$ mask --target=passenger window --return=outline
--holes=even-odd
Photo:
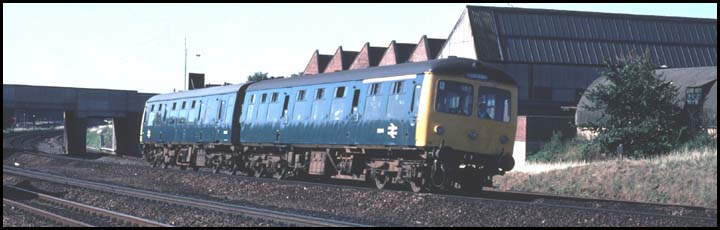
[[[404,81],[398,81],[394,83],[393,86],[392,94],[400,94],[402,92],[403,82]]]
[[[323,98],[324,90],[323,88],[319,88],[321,89],[317,89],[315,99],[317,100],[321,100]]]
[[[261,97],[261,103],[265,103],[266,101],[267,94],[265,93],[263,93]]]
[[[202,108],[202,101],[200,101],[199,104],[198,112],[196,121],[200,121],[200,119]]]
[[[177,102],[174,102],[172,108],[172,110],[176,110],[176,106]]]
[[[435,110],[439,112],[462,115],[469,116],[471,115],[473,95],[473,85],[451,81],[444,81],[440,80],[438,84],[435,105]]]
[[[219,121],[221,121],[223,108],[224,108],[225,102],[224,100],[220,100],[219,103],[217,119]]]
[[[272,94],[271,103],[273,103],[277,102],[278,97],[278,93],[277,92],[273,92]]]
[[[196,102],[197,101],[193,100],[191,105],[191,109],[194,109],[195,107]]]
[[[341,87],[337,87],[336,90],[335,94],[335,98],[340,98],[344,97],[345,91],[345,87],[343,86]]]
[[[369,95],[378,95],[379,93],[380,87],[380,83],[374,83],[370,85]]]
[[[508,91],[495,88],[483,87],[479,87],[478,104],[478,118],[506,122],[510,122],[510,94]]]
[[[353,112],[356,112],[359,102],[360,91],[361,90],[357,89],[355,91],[354,89],[354,94],[352,104]]]
[[[249,103],[252,104],[256,103],[255,102],[255,94],[252,94],[250,97]]]
[[[155,105],[154,104],[152,105],[151,106],[150,112],[153,112],[154,110]]]
[[[162,110],[162,106],[164,105],[160,104],[159,107],[158,111],[161,111]]]
[[[305,90],[299,90],[298,93],[297,97],[297,101],[303,101],[305,97]]]
[[[186,101],[184,101],[183,100],[181,109],[183,109],[184,110],[186,106]]]

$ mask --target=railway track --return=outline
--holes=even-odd
[[[4,194],[3,203],[19,208],[30,213],[53,221],[65,226],[76,227],[89,227],[113,225],[118,226],[162,227],[173,227],[169,225],[146,219],[95,207],[67,200],[9,185],[3,185]],[[32,203],[39,204],[47,209],[49,207],[56,211],[61,210],[65,215],[58,214],[21,202],[24,197],[27,203],[27,198],[31,198]],[[88,218],[97,223],[104,223],[103,225],[87,223]],[[6,193],[8,197],[14,197],[15,199],[5,197]]]
[[[485,191],[481,193],[469,195],[465,194],[460,195],[446,192],[440,193],[434,193],[431,195],[458,199],[462,199],[475,202],[492,201],[504,201],[518,204],[522,204],[544,206],[553,208],[570,209],[614,213],[622,215],[631,215],[650,216],[664,218],[672,218],[713,223],[717,225],[717,209],[683,205],[629,201],[563,196],[550,194],[508,191]],[[336,187],[366,190],[377,190],[363,185],[362,183],[350,181],[316,182],[309,180],[284,180],[280,181],[268,178],[260,178],[248,177],[248,179],[261,181],[271,183],[282,183]],[[87,161],[94,163],[102,163],[95,161],[66,157],[75,160]],[[198,173],[183,170],[173,169],[173,171],[185,173]],[[397,192],[412,193],[401,189],[397,189],[389,188]],[[30,153],[44,156],[47,154]],[[53,155],[51,157],[63,157]],[[101,162],[105,164],[110,164],[112,163]],[[202,173],[211,173],[209,172],[199,172]]]
[[[335,220],[282,212],[224,203],[194,198],[161,193],[108,184],[93,182],[43,173],[25,169],[11,168],[3,167],[3,173],[4,173],[46,181],[102,191],[112,193],[135,197],[152,201],[163,202],[231,214],[266,220],[293,226],[326,227],[371,227],[367,225]]]

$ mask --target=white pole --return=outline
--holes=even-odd
[[[185,60],[184,73],[183,77],[184,81],[183,86],[183,90],[186,90],[187,72],[187,39],[185,35]]]

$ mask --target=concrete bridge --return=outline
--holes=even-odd
[[[139,143],[139,134],[141,118],[146,100],[155,95],[150,93],[138,93],[138,91],[60,87],[3,84],[3,117],[5,123],[14,112],[19,109],[36,110],[56,110],[64,112],[65,132],[65,144],[66,152],[74,154],[85,153],[86,123],[88,118],[112,118],[117,142],[117,147],[116,151],[118,154],[133,155],[139,154],[136,147]]]

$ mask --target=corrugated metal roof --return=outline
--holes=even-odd
[[[675,100],[677,105],[683,107],[685,102],[686,90],[689,87],[700,87],[713,83],[713,87],[717,88],[717,66],[709,67],[678,68],[666,69],[660,69],[655,71],[656,76],[660,77],[666,81],[671,81],[678,89]],[[601,77],[592,82],[578,103],[575,119],[577,125],[587,124],[591,121],[597,121],[602,119],[603,113],[600,111],[593,111],[587,110],[585,106],[593,105],[587,96],[587,91],[600,85],[606,85],[611,83],[606,77]],[[710,93],[705,95],[703,108],[710,112],[715,117],[717,113],[716,107],[717,95],[715,88],[714,94],[711,88]]]
[[[379,62],[381,61],[382,57],[385,52],[387,48],[383,47],[374,47],[370,46],[368,52],[368,56],[369,64],[371,67],[378,66]]]
[[[342,69],[345,70],[349,69],[350,66],[353,62],[359,53],[360,52],[354,51],[342,51],[341,57],[342,65]]]
[[[402,63],[407,62],[411,55],[417,45],[418,44],[402,43],[395,43],[395,52],[396,52],[395,56],[397,63],[398,64]]]
[[[428,52],[428,56],[430,60],[436,59],[439,53],[447,39],[438,39],[428,38],[427,40],[428,42],[427,47]]]
[[[497,61],[602,65],[604,60],[627,54],[630,50],[647,51],[658,63],[673,67],[715,66],[717,57],[717,19],[650,16],[571,11],[493,7],[467,6],[475,39],[478,58],[490,61]]]

